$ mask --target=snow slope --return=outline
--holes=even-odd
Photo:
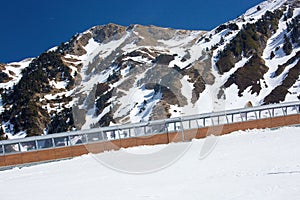
[[[219,137],[218,142],[211,154],[203,159],[199,159],[199,154],[205,139],[195,140],[189,143],[180,143],[164,145],[136,147],[119,151],[114,151],[96,155],[87,155],[70,160],[56,162],[21,168],[16,168],[0,172],[0,179],[1,189],[0,198],[8,200],[13,199],[40,199],[47,200],[70,199],[75,200],[80,199],[114,199],[130,200],[139,199],[168,199],[172,200],[179,199],[273,199],[283,199],[296,200],[300,198],[300,148],[299,144],[300,138],[300,127],[285,127],[277,130],[260,130],[238,131],[228,135]],[[150,156],[156,154],[156,160],[149,159],[141,163],[139,159],[127,163],[130,166],[148,164],[168,159],[167,154],[161,154],[162,150],[168,148],[173,150],[186,149],[184,155],[170,165],[153,173],[145,173],[139,175],[119,172],[103,165],[99,161],[106,157],[114,158],[116,162],[126,159],[124,152],[137,155]]]

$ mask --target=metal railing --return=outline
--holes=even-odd
[[[261,106],[230,110],[218,112],[207,113],[196,115],[186,116],[175,118],[145,122],[98,128],[46,135],[17,139],[0,141],[0,155],[10,154],[54,148],[86,144],[110,140],[119,140],[125,138],[129,138],[174,132],[181,132],[184,141],[184,130],[198,129],[198,128],[221,125],[260,119],[291,115],[294,114],[299,114],[300,102],[293,102],[267,105]]]

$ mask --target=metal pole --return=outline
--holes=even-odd
[[[183,143],[185,141],[184,136],[184,130],[182,120],[180,122],[181,124],[181,126],[182,138]]]
[[[106,140],[106,136],[105,138],[104,133],[102,130],[100,131],[102,138],[102,140]]]
[[[118,132],[119,140],[121,139],[120,129],[118,129],[117,132]]]
[[[86,143],[89,143],[88,139],[87,134],[84,134],[85,139]]]
[[[164,119],[164,123],[166,128],[167,139],[168,143],[170,143],[169,134],[169,129],[167,128],[169,128],[167,123],[166,123]]]
[[[55,143],[53,136],[51,139],[52,139],[52,147],[55,147],[56,146]]]
[[[272,115],[269,108],[268,110],[267,108],[270,118],[272,118]]]
[[[4,145],[1,145],[2,151],[3,156],[5,154]]]
[[[229,124],[229,120],[227,114],[225,112],[225,116],[227,124]]]
[[[35,139],[36,150],[39,149],[37,140]]]
[[[287,107],[285,107],[285,111],[286,115],[288,115],[288,111]]]
[[[199,129],[199,126],[197,118],[196,120],[196,124],[198,129]]]
[[[239,112],[241,119],[242,123],[244,121],[243,118],[243,117],[241,113],[242,112]]]
[[[131,128],[129,128],[129,137],[131,137]]]
[[[21,152],[21,144],[22,143],[18,142],[18,151]]]
[[[68,141],[67,142],[68,146],[72,146],[70,135],[67,137]]]

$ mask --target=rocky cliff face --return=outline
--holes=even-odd
[[[69,41],[42,54],[38,57],[20,62],[0,65],[1,109],[2,129],[0,135],[11,138],[44,134],[125,123],[136,122],[208,112],[220,109],[243,107],[249,100],[255,105],[297,100],[299,96],[298,82],[300,70],[299,66],[300,38],[299,18],[300,14],[299,1],[270,0],[248,10],[245,14],[208,32],[169,29],[152,26],[133,25],[126,27],[113,24],[93,27],[81,34],[76,35]]]

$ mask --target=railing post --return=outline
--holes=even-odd
[[[243,117],[241,112],[239,112],[240,116],[242,122],[244,122]]]
[[[39,149],[37,139],[35,139],[35,142],[36,150]]]
[[[67,141],[68,146],[72,146],[70,135],[68,135],[67,139],[68,137],[68,143]]]
[[[5,155],[5,151],[3,143],[1,146],[2,150],[2,154]]]
[[[286,115],[284,110],[282,106],[281,109],[284,117]]]
[[[180,119],[181,130],[182,134],[182,139],[183,143],[185,140],[184,137],[185,139],[184,134],[184,130],[183,126],[182,119]]]
[[[52,147],[53,147],[57,146],[55,145],[55,141],[53,137],[51,138],[52,142]]]
[[[106,136],[105,138],[104,133],[102,130],[100,131],[102,138],[103,141],[106,140]]]
[[[121,138],[120,129],[118,127],[117,133],[118,131],[119,140],[121,140]]]
[[[285,109],[286,115],[288,115],[288,110],[286,106]]]
[[[272,118],[272,115],[269,108],[268,110],[267,108],[270,118]]]
[[[229,124],[229,120],[227,114],[225,112],[225,116],[227,124]]]
[[[82,136],[86,138],[85,139],[86,143],[89,143],[88,137],[86,133]]]
[[[213,127],[215,125],[212,117],[210,116],[211,122]]]
[[[101,132],[97,132],[98,134],[99,141],[102,141],[103,139]]]
[[[169,134],[168,123],[167,125],[166,120],[164,120],[165,127],[166,129],[167,141],[168,145],[170,143]]]
[[[195,119],[196,123],[198,130],[200,127],[197,119],[196,120]]]
[[[21,144],[22,143],[18,142],[18,151],[21,152],[22,151],[21,148]]]

